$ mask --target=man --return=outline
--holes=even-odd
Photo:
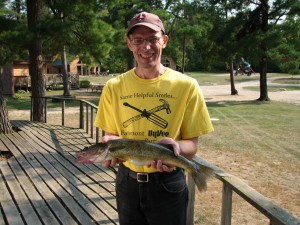
[[[238,73],[241,73],[241,75],[244,75],[245,72],[248,76],[250,76],[252,72],[251,65],[249,62],[245,61],[243,57],[241,57],[241,59],[239,63],[238,62],[238,67],[235,73],[235,75],[238,75]]]
[[[104,130],[106,134],[103,138],[103,142],[113,139],[120,138],[142,140],[150,142],[173,144],[175,156],[181,154],[188,158],[192,158],[197,151],[198,141],[198,136],[211,132],[213,129],[203,97],[197,82],[192,78],[165,67],[161,63],[162,50],[166,47],[169,38],[165,32],[164,25],[157,15],[142,11],[131,19],[127,33],[127,45],[138,64],[135,68],[107,82],[102,93],[95,122],[95,126]],[[117,163],[120,163],[116,180],[116,194],[120,225],[184,225],[186,218],[186,209],[188,198],[187,188],[183,171],[179,168],[174,168],[167,165],[161,160],[156,160],[145,166],[139,166],[127,161],[121,163],[117,158],[103,163],[103,166],[113,166]]]

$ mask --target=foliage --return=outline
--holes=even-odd
[[[299,55],[300,49],[300,18],[292,16],[287,18],[285,22],[276,27],[277,34],[281,36],[279,39],[280,41],[276,47],[270,50],[269,57],[273,59],[273,61],[277,63],[279,68],[283,71],[293,74],[300,74],[300,53]]]
[[[27,93],[27,92],[23,90],[18,90],[17,93],[16,92],[13,96],[14,99],[22,99],[22,96],[25,96],[23,95]]]
[[[20,10],[12,10],[14,9],[4,7],[6,1],[3,1],[3,5],[0,5],[0,25],[1,29],[0,36],[0,65],[5,65],[10,64],[12,60],[17,60],[28,57],[27,45],[29,41],[27,27],[26,22],[26,18]],[[13,8],[13,3],[12,6]]]
[[[81,80],[80,83],[80,88],[88,88],[90,84],[90,81],[86,80]]]
[[[298,73],[299,66],[297,62],[299,54],[299,27],[299,2],[295,0],[284,1],[280,0],[269,2],[269,29],[263,36],[258,25],[259,8],[262,1],[256,1],[256,5],[250,1],[218,0],[210,0],[188,1],[182,0],[164,1],[160,0],[154,1],[122,0],[112,1],[108,0],[66,1],[43,0],[42,17],[38,27],[42,42],[44,59],[51,59],[61,52],[62,46],[66,46],[69,58],[79,54],[81,58],[89,66],[101,65],[101,70],[109,70],[114,73],[126,71],[133,58],[126,46],[126,31],[130,18],[139,11],[148,11],[158,14],[164,22],[169,39],[169,43],[164,51],[164,55],[173,58],[179,67],[184,67],[188,71],[206,71],[227,70],[230,60],[237,60],[241,55],[254,66],[255,70],[259,70],[261,47],[259,43],[268,43],[269,57],[268,70],[272,71],[277,70],[285,72]],[[0,64],[4,64],[14,59],[28,59],[28,53],[27,48],[32,36],[28,33],[25,1],[2,1],[0,8],[0,23],[1,27],[0,40]],[[289,60],[283,60],[284,55],[288,56]]]

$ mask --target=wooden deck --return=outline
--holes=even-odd
[[[18,225],[25,224],[32,225],[45,224],[49,225],[62,224],[66,225],[73,224],[118,224],[118,218],[116,208],[114,182],[115,176],[114,172],[108,169],[104,169],[94,164],[88,165],[77,164],[74,162],[75,156],[75,152],[81,150],[83,147],[95,142],[86,136],[86,134],[83,130],[40,123],[35,123],[28,121],[11,121],[14,127],[21,131],[12,134],[0,135],[0,150],[4,150],[9,149],[14,155],[6,161],[0,161],[0,224]]]

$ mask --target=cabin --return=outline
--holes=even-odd
[[[12,66],[3,68],[3,74],[2,78],[3,86],[3,95],[13,95],[16,90],[22,89],[27,91],[31,88],[31,84],[29,72],[29,61],[21,60],[13,61]],[[63,82],[62,77],[62,61],[58,58],[52,60],[43,60],[43,72],[45,80],[45,85],[47,89],[55,87]],[[86,64],[81,61],[77,55],[72,61],[67,61],[67,70],[69,74],[69,82],[71,83],[71,87],[79,88],[79,75],[89,75],[90,71]]]
[[[3,74],[2,78],[3,86],[3,95],[12,95],[18,90],[24,90],[29,91],[31,87],[31,84],[29,72],[29,61],[21,60],[13,61],[12,66],[3,68]],[[71,85],[71,88],[79,88],[79,76],[88,75],[100,75],[105,73],[101,73],[101,69],[100,66],[94,66],[90,67],[80,60],[79,56],[75,56],[71,61],[67,61],[67,69],[69,76],[69,81]],[[45,88],[50,89],[63,84],[62,73],[62,60],[57,57],[53,60],[43,60],[43,71],[45,82]],[[177,66],[175,60],[169,57],[162,56],[162,64],[165,66],[176,70]]]

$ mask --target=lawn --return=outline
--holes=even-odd
[[[208,103],[209,112],[213,120],[215,131],[200,138],[199,151],[198,155],[231,174],[238,176],[249,185],[300,219],[300,181],[300,149],[299,151],[300,141],[299,137],[300,131],[300,123],[299,119],[300,109],[299,105],[275,102],[261,103],[255,101],[235,102],[212,102]],[[198,193],[200,201],[197,204],[198,213],[200,214],[197,218],[198,224],[220,224],[221,189],[223,189],[219,181],[210,182],[206,194]],[[266,218],[240,199],[237,195],[233,195],[234,199],[233,210],[233,224],[249,224],[253,225],[268,224]]]

